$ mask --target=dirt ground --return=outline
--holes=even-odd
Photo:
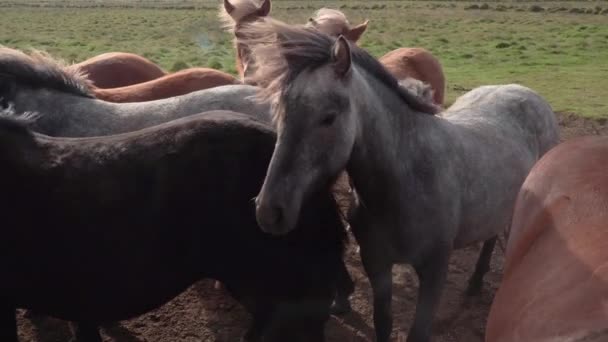
[[[250,320],[248,314],[233,300],[222,291],[214,289],[212,281],[201,281],[173,300],[154,311],[131,320],[104,326],[102,332],[105,342],[160,342],[177,341],[192,342],[196,341],[225,342],[238,341]],[[467,298],[464,293],[468,278],[472,273],[479,251],[480,245],[456,251],[451,258],[447,282],[434,328],[434,342],[483,342],[486,318],[495,292],[501,280],[504,242],[500,240],[493,257],[491,271],[486,275],[483,292],[479,297]],[[374,341],[371,317],[371,290],[362,268],[360,260],[355,250],[355,243],[351,240],[347,255],[349,269],[356,283],[356,291],[352,298],[354,312],[343,317],[332,317],[327,327],[327,342]],[[394,269],[393,313],[394,317],[394,341],[404,341],[414,314],[418,280],[410,267],[399,266]],[[26,315],[20,310],[18,322],[20,341],[43,342],[67,342],[71,335],[69,325],[65,322],[35,315]],[[558,117],[562,131],[562,140],[584,135],[608,135],[608,126],[606,122],[580,118],[570,113],[559,113]]]

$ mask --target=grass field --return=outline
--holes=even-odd
[[[416,46],[427,48],[442,61],[448,84],[448,104],[463,93],[479,85],[515,82],[531,87],[547,98],[556,111],[571,111],[580,115],[605,120],[608,116],[608,2],[584,2],[494,3],[406,1],[274,1],[273,16],[293,23],[304,23],[314,10],[323,6],[341,8],[355,24],[369,17],[370,24],[361,45],[377,57],[397,47]],[[128,51],[146,56],[166,69],[173,71],[192,66],[207,66],[234,73],[234,58],[230,36],[219,28],[215,1],[199,1],[180,9],[141,8],[38,8],[15,6],[0,2],[0,31],[0,44],[15,48],[34,48],[43,49],[68,61],[80,61],[100,53],[111,51]],[[489,6],[488,9],[469,9],[473,5]],[[104,5],[104,1],[75,3]],[[141,1],[130,4],[147,4]]]

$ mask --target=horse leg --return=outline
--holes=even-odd
[[[354,283],[349,274],[345,264],[342,259],[338,268],[337,281],[337,289],[335,299],[330,309],[330,313],[335,315],[339,315],[349,313],[352,309],[349,301],[349,297],[354,291]]]
[[[74,341],[79,342],[103,342],[99,333],[99,326],[95,324],[88,322],[78,322],[71,324],[73,332],[74,337]]]
[[[497,241],[497,237],[494,237],[485,241],[481,250],[480,255],[477,262],[475,270],[473,274],[469,280],[467,289],[466,294],[470,296],[477,295],[481,293],[483,282],[483,278],[490,269],[490,263],[494,248]]]
[[[267,307],[262,309],[257,309],[253,315],[252,322],[250,326],[241,339],[241,342],[262,342],[264,333],[269,323],[270,318],[271,314]]]
[[[408,335],[407,342],[426,342],[430,341],[433,320],[439,304],[447,273],[450,251],[446,248],[430,254],[428,259],[423,260],[420,264],[414,266],[419,278],[419,286],[417,303],[414,322],[412,327]]]
[[[392,331],[392,313],[391,309],[392,291],[392,262],[386,261],[380,265],[370,262],[370,258],[366,258],[362,252],[362,262],[371,284],[373,295],[373,318],[377,342],[388,342]]]
[[[15,307],[7,305],[0,308],[0,341],[14,342],[18,342],[17,329],[16,316]]]

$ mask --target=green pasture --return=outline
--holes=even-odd
[[[457,1],[302,1],[273,1],[273,17],[293,23],[304,23],[314,10],[323,6],[341,8],[355,24],[369,18],[370,24],[361,44],[374,55],[379,56],[397,47],[418,46],[426,48],[438,57],[443,65],[448,85],[448,104],[463,93],[479,85],[515,82],[531,87],[547,98],[556,111],[567,111],[604,120],[608,117],[608,2],[499,2],[477,3]],[[216,11],[218,1],[179,2],[182,8],[167,9],[168,5],[139,8],[117,8],[100,1],[89,1],[88,5],[96,4],[97,8],[79,8],[88,3],[74,1],[80,6],[52,7],[19,6],[19,1],[0,3],[0,44],[19,49],[35,48],[45,50],[69,62],[76,62],[107,51],[126,51],[143,55],[171,71],[194,66],[207,66],[235,73],[231,36],[220,29]],[[131,4],[152,4],[156,2],[136,1]]]

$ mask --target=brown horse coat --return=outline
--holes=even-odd
[[[493,302],[486,329],[486,342],[502,342],[533,341],[537,342],[608,341],[608,137],[584,137],[562,143],[549,152],[535,165],[522,187],[516,204],[505,257],[505,268],[502,283]]]
[[[444,101],[445,85],[445,78],[442,67],[438,59],[425,49],[416,47],[412,48],[399,48],[389,52],[378,60],[398,79],[404,79],[407,77],[412,77],[430,85],[434,91],[433,100],[437,105],[443,105]]]
[[[111,102],[141,102],[162,99],[187,94],[196,91],[224,85],[237,84],[241,82],[229,74],[214,69],[206,68],[189,68],[146,82],[124,87],[108,89],[93,88],[93,92],[96,98]]]
[[[96,56],[69,67],[73,68],[77,68],[88,75],[88,77],[94,84],[97,88],[116,88],[149,81],[164,76],[165,72],[155,64],[147,59],[136,54],[120,52],[111,52]]]

